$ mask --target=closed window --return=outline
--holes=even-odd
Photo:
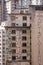
[[[22,46],[25,47],[27,46],[26,43],[22,43]]]
[[[0,43],[0,45],[1,45],[1,44]]]
[[[5,55],[2,56],[5,57]]]
[[[0,48],[1,50],[1,46]]]
[[[16,40],[16,37],[14,36],[13,35],[12,40]]]
[[[27,52],[25,48],[24,50],[23,48],[22,53],[26,53]]]
[[[27,16],[23,16],[23,20],[27,20]]]
[[[12,43],[12,47],[16,47],[16,43]]]
[[[12,56],[12,60],[16,60],[16,56]]]
[[[17,32],[14,30],[12,30],[12,34],[15,34]]]
[[[2,64],[5,65],[5,63]]]
[[[5,39],[2,40],[5,41]]]
[[[22,30],[22,33],[25,34],[26,32],[26,30]]]
[[[10,24],[13,26],[15,26],[15,23]]]
[[[22,59],[25,60],[27,59],[26,56],[22,56]]]
[[[11,20],[14,21],[15,20],[15,16],[11,16]]]
[[[1,58],[1,54],[0,56]]]
[[[5,45],[5,43],[2,44]]]
[[[1,39],[1,35],[0,37]]]
[[[5,53],[5,51],[2,52]]]
[[[5,59],[2,60],[5,61]]]
[[[5,31],[2,32],[5,33]]]
[[[27,40],[27,38],[28,37],[24,36],[23,35],[22,40]]]
[[[2,36],[5,37],[5,35]]]
[[[23,27],[27,26],[27,23],[23,23]]]
[[[15,48],[13,51],[12,49],[12,53],[16,53],[16,52]]]
[[[1,65],[1,62],[0,64]]]
[[[2,48],[5,49],[5,47]]]

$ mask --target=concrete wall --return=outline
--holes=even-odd
[[[33,12],[34,15],[32,17],[32,28],[31,29],[32,33],[31,31],[32,37],[31,35],[32,38],[32,42],[31,40],[32,44],[32,65],[40,65],[38,64],[43,65],[43,11],[38,11],[40,10]]]

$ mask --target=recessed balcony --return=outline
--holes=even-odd
[[[15,9],[13,7],[11,13],[18,14],[30,14],[30,12],[28,8],[23,8],[25,9],[21,8],[23,9],[18,8],[20,9]]]

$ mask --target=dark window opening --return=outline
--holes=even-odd
[[[12,23],[12,26],[15,26],[15,23]]]
[[[23,20],[27,20],[27,16],[23,16]]]
[[[22,46],[25,47],[27,46],[26,43],[22,43]]]
[[[16,53],[16,52],[15,48],[13,51],[12,49],[12,53]]]
[[[26,30],[22,30],[22,33],[26,33]]]
[[[12,43],[12,47],[16,47],[16,43]]]
[[[12,60],[16,60],[16,56],[12,56]]]
[[[16,40],[16,39],[15,35],[13,38],[12,36],[12,40]]]
[[[17,32],[14,30],[12,30],[12,34],[15,34]]]
[[[27,26],[27,23],[23,23],[23,27]]]
[[[43,10],[43,7],[36,7],[35,10]]]
[[[25,60],[27,59],[26,56],[23,56],[22,59]]]
[[[27,38],[28,37],[24,36],[23,35],[22,40],[27,40]]]
[[[27,51],[28,50],[24,49],[23,48],[22,53],[26,53]]]

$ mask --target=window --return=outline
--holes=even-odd
[[[30,16],[30,21],[32,19]]]
[[[12,47],[16,47],[16,43],[12,43]]]
[[[12,30],[12,34],[15,34],[17,32],[14,30]]]
[[[22,40],[27,40],[26,36],[24,36],[23,35]]]
[[[5,33],[5,31],[2,32]]]
[[[26,53],[27,52],[25,48],[24,50],[23,48],[22,53]]]
[[[5,65],[5,63],[2,64]]]
[[[1,62],[0,64],[1,65]]]
[[[5,59],[2,60],[5,61]]]
[[[10,24],[13,26],[15,26],[15,23]]]
[[[13,38],[12,36],[12,40],[16,40],[16,39],[15,35]]]
[[[25,60],[27,59],[26,56],[23,56],[22,59]]]
[[[26,43],[22,43],[22,46],[25,47],[27,46]]]
[[[1,58],[1,54],[0,56]]]
[[[2,36],[5,37],[5,35]]]
[[[1,0],[0,3],[1,5]]]
[[[22,30],[22,33],[26,33],[26,30]]]
[[[1,46],[0,48],[1,50]]]
[[[1,62],[1,58],[0,60]]]
[[[5,39],[2,40],[5,41]]]
[[[15,48],[13,51],[12,49],[12,53],[16,53],[16,52]]]
[[[15,20],[15,16],[11,16],[11,19],[12,21]]]
[[[0,45],[1,45],[1,44],[0,43]]]
[[[27,23],[23,23],[23,27],[27,26]]]
[[[2,44],[5,45],[5,43]]]
[[[5,49],[5,47],[2,48]]]
[[[5,53],[5,51],[2,52]]]
[[[12,60],[16,60],[16,56],[12,56]]]
[[[2,56],[5,57],[5,55]]]
[[[27,20],[27,16],[23,16],[23,20]]]
[[[1,39],[1,35],[0,37]]]

